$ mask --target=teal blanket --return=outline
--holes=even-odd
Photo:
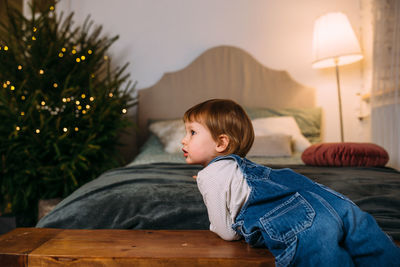
[[[209,225],[206,208],[192,176],[197,174],[201,167],[184,164],[173,163],[157,163],[121,168],[108,171],[96,179],[84,185],[62,201],[48,214],[38,222],[37,227],[77,229],[208,229]],[[395,239],[400,240],[400,173],[390,168],[314,167],[301,165],[289,166],[294,170],[345,195],[351,199],[362,209],[372,214],[383,229]],[[283,168],[286,166],[270,166],[274,168]]]

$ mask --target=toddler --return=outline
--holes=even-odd
[[[204,167],[197,175],[197,183],[207,209],[210,222],[210,230],[226,240],[236,240],[242,238],[252,246],[265,247],[275,256],[275,266],[400,266],[400,248],[381,230],[372,216],[362,211],[348,198],[287,168],[274,170],[268,167],[256,164],[244,158],[252,146],[254,139],[254,133],[251,121],[241,106],[230,100],[214,99],[198,104],[186,111],[183,118],[185,124],[186,134],[182,141],[184,156],[188,164],[199,164]]]

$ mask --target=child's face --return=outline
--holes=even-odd
[[[210,131],[204,126],[200,123],[193,121],[191,122],[185,122],[186,135],[182,140],[183,147],[182,150],[188,164],[199,164],[203,166],[207,166],[210,161],[218,155],[218,152],[216,151],[217,143],[212,137]]]

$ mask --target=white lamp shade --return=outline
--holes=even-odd
[[[337,11],[336,13],[329,13],[317,19],[314,25],[313,48],[313,68],[321,68],[332,67],[336,65],[343,65],[352,63],[362,59],[363,57],[358,41],[354,32],[346,15]]]

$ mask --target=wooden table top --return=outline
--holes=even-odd
[[[243,241],[228,242],[221,239],[212,232],[204,230],[73,230],[42,228],[18,228],[0,237],[0,266],[142,266],[274,266],[274,258],[268,250],[259,248],[251,248]]]

